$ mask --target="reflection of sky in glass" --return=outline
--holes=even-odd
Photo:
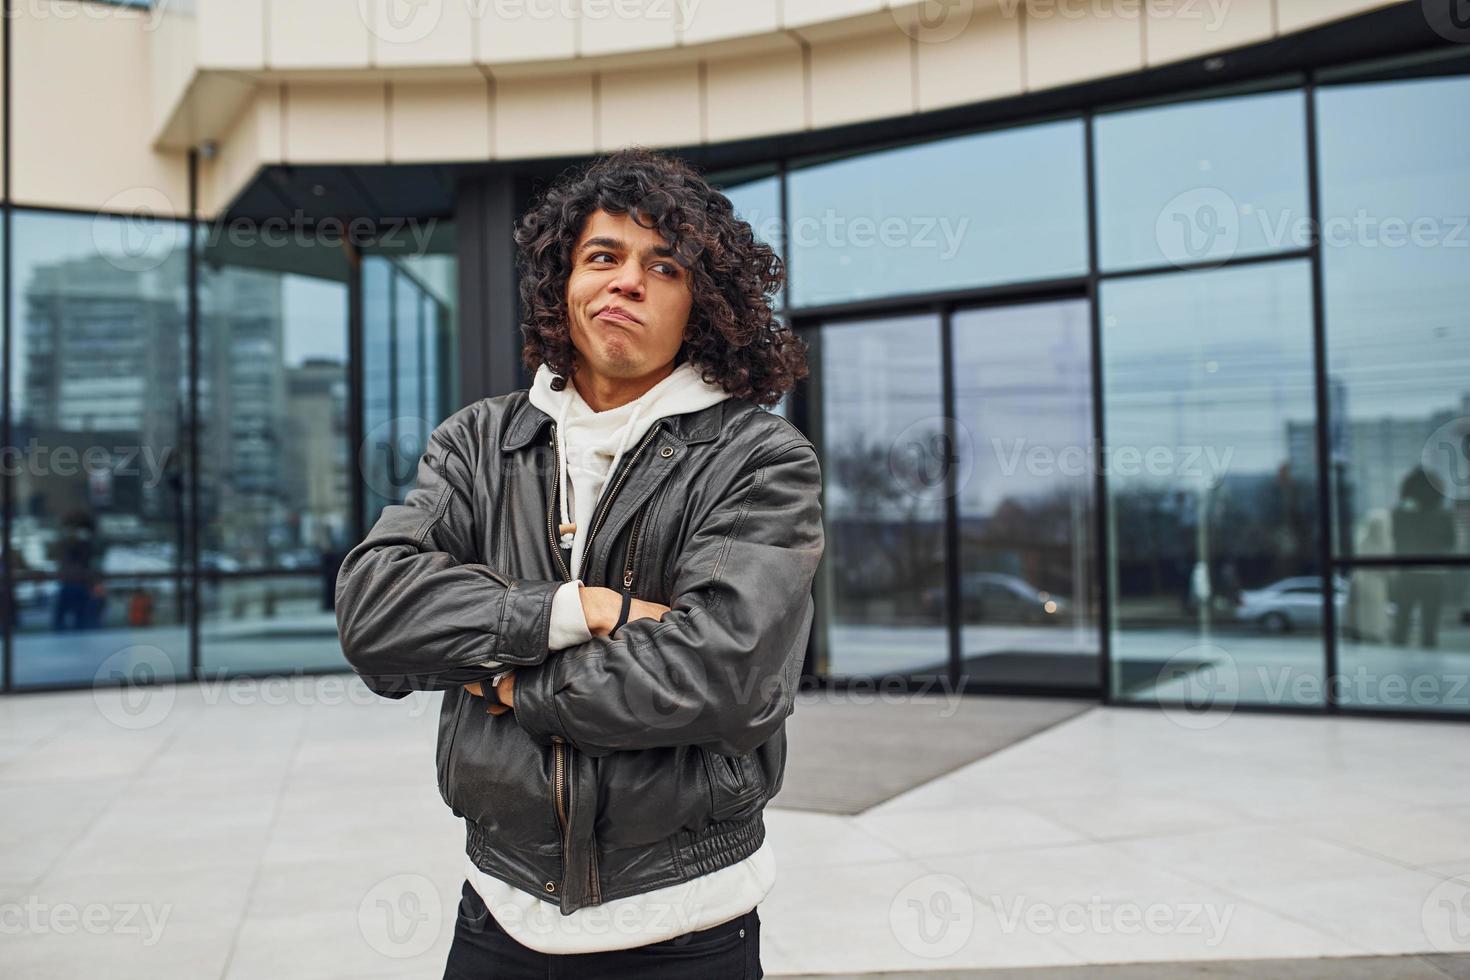
[[[789,177],[793,304],[808,305],[890,295],[1082,274],[1086,268],[1082,123],[1070,120],[943,140],[792,171]]]
[[[1293,224],[1307,219],[1303,94],[1298,90],[1132,110],[1098,116],[1095,123],[1100,265],[1107,271],[1164,264],[1166,260],[1194,260],[1264,253],[1303,246],[1305,241],[1289,233]],[[1170,223],[1183,219],[1202,254],[1188,255],[1161,249],[1159,224],[1162,216],[1168,234]],[[1238,240],[1221,234],[1232,220],[1238,222]],[[1235,214],[1217,212],[1213,202],[1233,204]],[[1226,198],[1199,193],[1203,188],[1224,191]]]
[[[821,348],[821,383],[825,461],[835,461],[863,446],[881,451],[884,469],[874,478],[905,505],[889,515],[940,509],[938,501],[920,502],[904,494],[900,481],[887,469],[886,460],[890,450],[914,423],[929,420],[929,428],[938,429],[942,409],[939,373],[940,358],[938,320],[932,316],[913,316],[823,326]],[[828,474],[826,503],[834,517],[844,516],[852,500],[834,466]]]
[[[737,216],[751,225],[756,237],[770,246],[781,255],[779,178],[773,176],[722,189],[722,193],[731,200]]]
[[[1403,418],[1424,417],[1437,410],[1457,410],[1470,391],[1470,189],[1470,128],[1463,124],[1470,111],[1470,77],[1324,87],[1318,90],[1318,122],[1324,219],[1324,273],[1329,366],[1334,379],[1347,383],[1346,410],[1352,419],[1388,416]],[[1401,221],[1397,246],[1390,246],[1394,228],[1383,224],[1389,218]],[[1419,244],[1408,232],[1420,222]]]
[[[1118,449],[1132,446],[1145,453],[1152,447],[1212,447],[1231,475],[1270,473],[1288,460],[1287,425],[1314,420],[1309,263],[1305,259],[1285,262],[1104,281],[1101,294],[1103,323],[1102,347],[1107,448],[1116,465],[1110,472],[1113,484],[1139,479],[1149,482],[1178,483],[1179,476],[1153,477],[1139,464],[1136,476],[1118,473]],[[1209,473],[1203,458],[1195,469]]]
[[[287,366],[298,366],[309,358],[325,358],[345,365],[347,360],[347,338],[344,325],[347,321],[348,296],[341,283],[293,275],[282,275],[281,279],[283,295],[284,342],[283,361]]]
[[[959,507],[966,516],[989,514],[1004,500],[1049,495],[1066,483],[1091,482],[1091,389],[1088,305],[1080,299],[955,313],[953,320],[957,420],[969,432],[975,466],[959,492]]]

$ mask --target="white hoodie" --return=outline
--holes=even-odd
[[[481,871],[466,855],[467,876],[503,929],[521,944],[545,953],[562,954],[624,949],[669,939],[689,931],[705,929],[744,914],[765,898],[775,881],[774,855],[769,842],[765,842],[745,860],[682,883],[585,907],[564,917],[557,907]],[[607,480],[619,462],[660,418],[701,410],[730,397],[722,387],[704,382],[696,368],[685,361],[636,400],[599,413],[587,404],[570,380],[560,392],[550,387],[553,374],[544,363],[538,369],[529,392],[530,403],[555,419],[561,468],[558,474],[563,523],[575,522],[575,533],[563,541],[568,567],[578,576],[560,587],[553,598],[548,648],[557,650],[591,640],[578,589],[586,532]]]

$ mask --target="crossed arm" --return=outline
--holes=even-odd
[[[610,637],[596,590],[582,592],[591,639],[553,652],[548,645],[553,598],[564,582],[517,578],[475,560],[479,555],[472,509],[473,473],[464,445],[475,445],[452,417],[432,434],[405,503],[387,506],[367,537],[345,558],[336,586],[337,618],[345,657],[374,692],[396,699],[415,689],[442,690],[482,682],[490,675],[487,659],[516,667],[502,692],[512,704],[517,722],[533,739],[548,744],[556,736],[591,754],[678,744],[697,744],[728,755],[747,753],[770,737],[790,712],[812,617],[811,583],[823,550],[819,464],[810,444],[801,438],[751,454],[725,486],[690,490],[690,532],[675,562],[670,607],[654,605]]]

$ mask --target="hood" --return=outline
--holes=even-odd
[[[529,402],[556,420],[556,435],[561,464],[558,479],[562,524],[572,524],[572,511],[566,488],[575,470],[590,480],[598,492],[576,510],[589,512],[605,477],[615,472],[621,458],[661,418],[698,411],[730,397],[722,387],[702,381],[699,370],[686,360],[636,400],[599,413],[591,408],[569,380],[560,392],[550,386],[555,375],[545,364],[539,365],[529,391]],[[582,538],[580,525],[575,533],[562,534],[562,547],[570,548]],[[578,487],[589,482],[585,479],[577,480]],[[573,548],[573,569],[578,566]]]

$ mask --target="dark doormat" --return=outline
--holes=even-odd
[[[1027,685],[1074,689],[1080,694],[1094,692],[1100,689],[1100,662],[1097,654],[1077,654],[1022,652],[993,652],[965,657],[962,661],[962,676],[979,685],[1013,687]]]
[[[1097,698],[988,696],[940,692],[924,694],[884,692],[880,686],[860,689],[824,689],[799,692],[794,712],[787,722],[788,752],[782,788],[770,804],[775,807],[852,815],[1097,706]]]

